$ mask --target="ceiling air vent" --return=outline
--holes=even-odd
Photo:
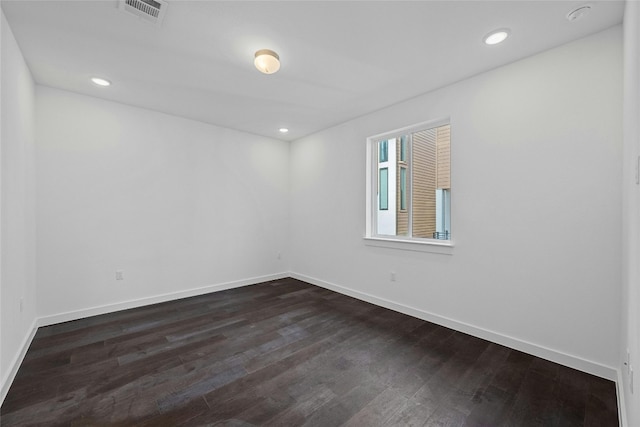
[[[119,8],[124,11],[134,15],[144,20],[155,24],[160,25],[164,17],[165,12],[168,5],[167,5],[166,1],[160,0],[120,0]]]

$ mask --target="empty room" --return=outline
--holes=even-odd
[[[639,378],[640,183],[640,3],[636,1],[352,1],[0,0],[0,425],[6,426],[48,425],[393,426],[640,426]]]

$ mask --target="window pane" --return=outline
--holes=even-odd
[[[413,237],[424,238],[433,238],[433,234],[436,230],[436,202],[435,198],[436,182],[436,134],[435,129],[428,129],[413,134],[412,143],[412,193],[411,197],[412,217],[412,233]]]
[[[450,240],[450,191],[446,189],[436,189],[436,231],[433,237],[437,239]]]
[[[435,234],[434,238],[438,239],[451,240],[451,219],[450,196],[451,192],[450,161],[450,124],[436,128],[436,156],[437,170],[436,181],[437,189],[441,192],[440,203],[436,205],[436,210],[441,219]]]
[[[379,210],[388,210],[388,168],[383,168],[379,170]]]

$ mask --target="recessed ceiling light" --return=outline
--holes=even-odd
[[[278,54],[272,50],[266,49],[261,49],[263,50],[258,50],[255,54],[254,64],[258,70],[265,74],[272,74],[278,71],[280,67],[280,63]]]
[[[587,15],[590,11],[592,7],[588,5],[584,5],[570,11],[566,16],[566,19],[572,22],[580,19]]]
[[[281,133],[288,133],[289,131],[289,129],[287,128],[283,128],[285,127],[279,129],[280,134]]]
[[[510,29],[500,29],[491,32],[484,37],[484,43],[488,45],[494,45],[503,42],[510,34]]]
[[[96,77],[92,77],[91,80],[96,85],[104,87],[112,85],[110,84],[112,83],[108,80],[102,78]]]

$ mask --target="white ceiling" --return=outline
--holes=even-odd
[[[300,1],[186,1],[170,0],[162,26],[155,26],[119,10],[117,0],[51,1],[2,0],[2,8],[37,83],[38,83],[270,137],[293,140],[465,78],[621,23],[624,4],[620,1],[589,1],[591,14],[570,23],[565,14],[587,1],[326,1],[322,2]],[[254,51],[265,48],[275,50],[281,56],[281,71],[272,75],[262,75],[253,66]],[[511,28],[511,37],[501,45],[485,46],[481,40],[489,31],[504,27]],[[93,74],[105,77],[114,82],[110,88],[99,88],[88,81]],[[279,127],[291,128],[286,136],[278,132]]]

